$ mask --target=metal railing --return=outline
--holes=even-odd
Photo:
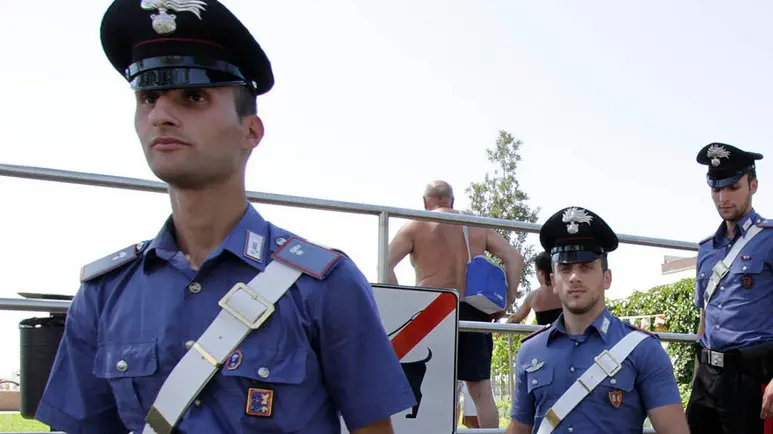
[[[532,223],[461,214],[443,213],[367,204],[249,191],[246,196],[250,202],[293,207],[378,216],[378,283],[386,283],[388,274],[389,218],[402,218],[440,222],[535,233],[539,232],[541,225]],[[159,193],[167,193],[168,188],[166,184],[156,181],[91,173],[69,171],[47,168],[0,164],[0,176],[139,191]],[[0,310],[62,313],[68,310],[70,301],[0,298]],[[540,328],[536,325],[491,323],[464,321],[459,321],[459,331],[474,331],[521,334],[528,334]],[[698,251],[698,243],[622,234],[618,234],[619,242],[627,244],[692,251]],[[688,343],[696,341],[696,335],[664,332],[655,332],[663,341]],[[505,429],[458,429],[457,433],[480,434],[504,433]],[[651,433],[655,431],[645,429],[643,433]]]

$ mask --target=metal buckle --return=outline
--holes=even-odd
[[[718,277],[717,282],[723,278],[727,273],[729,270],[728,266],[724,263],[724,260],[720,260],[720,261],[716,263],[712,270],[712,272]]]
[[[716,352],[709,350],[709,364],[716,367],[724,367],[724,354],[722,353]]]
[[[606,348],[605,350],[595,357],[595,361],[607,375],[608,376],[614,376],[622,367]],[[610,361],[615,366],[610,370],[608,370],[606,365],[602,361],[602,357],[606,361]]]
[[[220,299],[218,303],[221,308],[229,313],[249,328],[256,329],[260,327],[271,315],[275,310],[274,304],[262,297],[247,286],[246,284],[239,282],[233,286],[225,296]],[[233,294],[240,291],[244,291],[254,300],[262,304],[266,309],[256,320],[251,321],[239,312],[226,303]]]

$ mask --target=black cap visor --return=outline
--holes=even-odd
[[[604,253],[603,249],[597,248],[589,248],[589,246],[575,245],[565,245],[552,249],[551,254],[552,262],[568,264],[592,262],[598,259]]]
[[[239,69],[229,63],[220,61],[209,61],[205,59],[188,56],[161,56],[142,60],[130,65],[126,72],[126,76],[130,80],[131,88],[137,91],[154,91],[186,88],[243,85],[249,86],[254,93],[255,84],[247,82]]]

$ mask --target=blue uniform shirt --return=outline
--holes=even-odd
[[[148,412],[164,380],[186,351],[185,342],[197,340],[219,312],[218,300],[237,282],[248,282],[270,262],[272,252],[293,235],[265,221],[251,205],[239,223],[199,270],[192,270],[173,239],[169,221],[152,241],[118,253],[115,258],[136,257],[101,275],[83,282],[69,309],[65,332],[35,418],[55,428],[72,434],[141,432]],[[352,431],[415,405],[415,398],[378,316],[371,286],[351,260],[342,255],[321,280],[304,273],[277,303],[274,314],[238,346],[239,355],[225,363],[176,425],[180,433],[269,433],[340,434],[340,414]],[[247,415],[248,388],[273,389],[271,416]],[[126,362],[119,371],[117,361]]]
[[[759,343],[773,340],[773,222],[762,219],[753,209],[735,225],[733,239],[727,239],[724,221],[714,235],[703,241],[700,246],[697,259],[695,305],[705,310],[705,331],[699,342],[705,347],[720,352],[747,347]],[[767,226],[745,245],[731,265],[727,274],[719,283],[707,306],[704,305],[704,295],[715,264],[726,256],[735,241],[741,238],[755,224]]]
[[[545,414],[574,382],[594,363],[594,358],[605,349],[610,349],[627,334],[638,329],[621,321],[606,310],[580,335],[568,335],[564,327],[562,316],[550,326],[524,340],[521,344],[515,362],[516,385],[512,402],[511,417],[520,423],[532,425],[535,434]],[[569,413],[553,433],[578,433],[641,434],[644,420],[649,410],[669,404],[682,404],[671,362],[657,337],[653,335],[644,339],[622,363],[621,370],[612,377],[607,377]],[[541,362],[542,366],[537,369],[531,367]]]

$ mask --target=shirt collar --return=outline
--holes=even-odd
[[[745,236],[747,232],[751,227],[754,224],[762,220],[753,208],[742,218],[738,222],[734,228],[734,234],[732,238],[735,239],[741,236]],[[724,238],[726,238],[726,222],[723,221],[717,230],[714,237],[714,243],[721,243]]]
[[[208,260],[217,257],[224,251],[228,251],[259,271],[263,271],[269,259],[269,225],[252,205],[248,204],[247,208],[241,219],[219,246],[209,255]],[[166,260],[179,250],[174,234],[174,225],[171,215],[166,221],[157,235],[150,243],[144,253],[143,262],[143,271],[147,273],[152,264],[160,260]]]
[[[583,334],[584,337],[587,337],[590,331],[595,331],[602,339],[607,344],[609,331],[612,321],[612,316],[607,307],[586,329]],[[548,342],[558,334],[569,335],[566,330],[564,324],[564,317],[563,312],[556,321],[551,326],[548,337]]]

